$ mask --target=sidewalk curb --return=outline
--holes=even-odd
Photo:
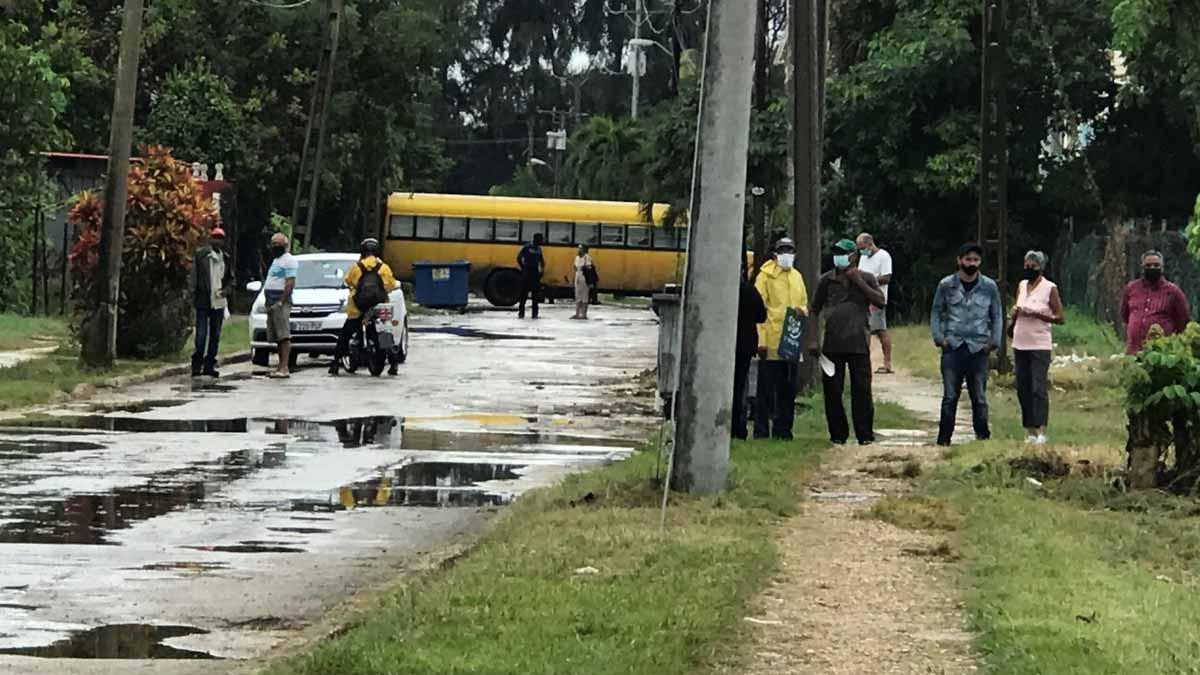
[[[115,390],[177,376],[190,375],[192,366],[185,364],[166,366],[140,373],[116,377],[101,382],[95,385],[85,383],[77,385],[71,392],[51,400],[50,404],[89,399],[100,390]],[[217,364],[221,366],[243,363],[250,361],[252,352],[247,350],[225,356],[218,359]]]

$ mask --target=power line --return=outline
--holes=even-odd
[[[278,4],[262,1],[264,0],[251,0],[252,4],[257,4],[265,7],[277,9],[291,9],[300,7],[311,3],[313,0],[302,0],[289,4]]]

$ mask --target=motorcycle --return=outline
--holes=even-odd
[[[342,368],[350,373],[354,373],[358,368],[366,366],[372,376],[380,376],[389,364],[396,365],[404,363],[407,359],[408,345],[408,330],[407,315],[403,319],[403,324],[395,318],[398,314],[392,304],[380,304],[371,309],[362,329],[351,340],[348,354],[343,357]]]

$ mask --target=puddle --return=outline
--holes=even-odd
[[[48,658],[101,659],[215,659],[208,653],[182,649],[162,644],[164,640],[190,635],[207,634],[206,630],[188,626],[133,624],[114,624],[74,633],[69,637],[47,646],[10,648],[0,649],[0,654],[21,655]]]
[[[308,527],[270,527],[266,530],[273,532],[292,534],[319,534],[332,532],[331,529]]]
[[[245,433],[248,427],[246,418],[179,420],[103,415],[65,415],[20,419],[10,422],[0,422],[0,430],[10,426],[15,427],[38,429],[80,429],[116,432],[153,433]]]
[[[451,507],[474,506],[501,506],[513,502],[514,495],[487,490],[476,486],[490,481],[519,479],[520,475],[516,472],[526,466],[490,463],[415,462],[395,469],[385,476],[344,487],[339,491],[339,500],[345,508],[372,506],[430,506]]]
[[[15,603],[0,603],[0,609],[12,609],[26,611],[34,611],[42,608],[41,606]]]
[[[549,341],[555,339],[551,337],[514,334],[503,334],[469,328],[446,326],[442,327],[410,327],[410,333],[426,333],[445,334],[460,337],[492,341],[505,340]]]
[[[213,552],[234,553],[301,553],[306,552],[302,549],[288,546],[271,545],[255,543],[244,543],[234,545],[188,546],[182,547],[194,550]]]
[[[34,439],[13,439],[5,438],[0,440],[0,460],[18,460],[37,459],[42,455],[86,451],[103,450],[105,446],[95,443],[79,441],[65,441]]]
[[[118,489],[103,493],[70,494],[65,497],[50,496],[34,497],[28,501],[11,505],[0,503],[0,543],[77,544],[107,544],[109,532],[128,528],[135,522],[147,520],[199,503],[223,484],[245,476],[258,469],[278,466],[284,463],[287,455],[282,448],[272,447],[260,450],[241,450],[233,452],[214,462],[198,463],[188,468],[156,476],[152,482],[141,486]]]
[[[143,565],[139,569],[149,571],[182,571],[199,572],[218,571],[226,569],[229,567],[228,563],[200,562],[181,561],[179,562],[155,563]]]
[[[120,403],[99,403],[91,406],[91,410],[98,413],[108,414],[115,413],[143,413],[154,409],[178,407],[190,402],[186,399],[153,399]]]
[[[502,452],[506,449],[527,450],[529,446],[543,445],[630,449],[635,447],[636,443],[619,439],[539,432],[480,432],[454,431],[404,426],[402,434],[401,449],[459,452],[473,452],[484,448],[488,452]],[[555,453],[571,453],[571,447],[555,448]]]

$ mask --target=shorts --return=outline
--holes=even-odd
[[[872,309],[869,313],[869,329],[871,333],[885,332],[887,330],[886,313],[886,309]]]
[[[268,307],[266,327],[268,342],[277,343],[291,340],[290,325],[291,303],[277,303]]]

